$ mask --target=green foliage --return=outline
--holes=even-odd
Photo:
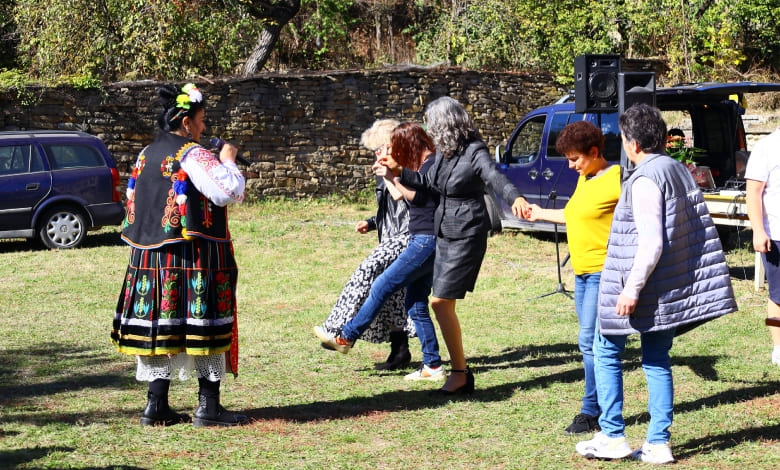
[[[214,2],[201,1],[125,0],[53,0],[43,3],[32,0],[19,0],[16,13],[21,39],[20,51],[24,54],[32,76],[51,82],[61,75],[93,77],[108,81],[113,80],[145,78],[180,79],[209,74],[219,75],[230,74],[241,60],[247,56],[262,25],[246,13],[238,3],[234,9],[218,9]]]
[[[775,0],[712,0],[692,2],[677,0],[417,0],[302,0],[298,14],[283,27],[271,63],[280,68],[347,68],[411,60],[427,65],[444,63],[468,68],[499,70],[540,70],[552,73],[562,85],[573,82],[573,57],[585,53],[613,53],[636,59],[651,58],[664,63],[668,70],[659,78],[658,85],[697,81],[776,77],[780,69],[780,4]],[[109,81],[149,78],[182,80],[199,76],[217,76],[235,74],[252,51],[263,28],[273,21],[267,13],[281,1],[209,0],[0,0],[0,68],[24,70],[32,79],[45,83],[61,82],[63,77],[78,77],[79,86],[92,86],[92,80]]]
[[[362,22],[359,17],[354,16],[354,0],[302,0],[299,12],[287,25],[283,31],[278,54],[282,59],[292,63],[288,65],[306,68],[337,68],[350,66],[356,59],[349,35]]]
[[[612,38],[614,30],[609,12],[613,10],[612,2],[567,0],[541,3],[533,0],[489,0],[459,2],[449,10],[441,9],[435,26],[421,31],[416,37],[420,62],[436,62],[444,60],[451,64],[476,68],[542,70],[553,71],[563,81],[570,81],[573,74],[573,57],[581,53],[596,53],[617,52],[617,46]]]
[[[29,86],[33,84],[27,74],[17,69],[5,70],[7,69],[0,69],[0,91],[5,92],[11,91],[15,93],[17,98],[24,105],[32,105],[37,101],[36,96],[31,90]]]

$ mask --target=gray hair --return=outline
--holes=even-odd
[[[362,145],[370,150],[374,151],[386,144],[390,143],[392,132],[400,123],[400,122],[394,119],[382,119],[374,122],[373,125],[362,133],[360,143]]]
[[[463,106],[456,100],[448,96],[444,96],[437,99],[428,104],[425,111],[426,131],[432,139],[436,147],[446,159],[464,151],[470,141],[476,138],[480,138],[479,133],[476,129],[474,123]]]
[[[637,142],[644,153],[665,153],[667,138],[667,127],[658,108],[649,105],[644,103],[639,103],[631,106],[619,117],[619,125],[620,131],[627,142]]]

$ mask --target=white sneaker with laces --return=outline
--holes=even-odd
[[[441,365],[436,368],[432,368],[427,365],[424,365],[414,372],[407,374],[403,379],[412,381],[427,380],[440,380],[445,378],[446,374],[444,369]]]
[[[625,437],[624,436],[613,438],[609,437],[602,432],[597,432],[592,439],[587,441],[582,441],[576,444],[576,451],[587,458],[610,459],[620,459],[631,455],[632,451]]]
[[[643,462],[655,464],[662,464],[671,463],[675,460],[672,454],[671,449],[668,443],[656,444],[651,444],[647,442],[644,442],[641,448],[632,453],[632,458]]]
[[[773,364],[780,365],[780,346],[774,346],[771,358]]]

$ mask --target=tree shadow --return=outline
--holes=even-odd
[[[71,447],[59,446],[39,447],[37,446],[33,448],[26,448],[10,450],[0,450],[0,465],[4,468],[16,468],[20,466],[27,468],[32,468],[25,465],[54,453],[60,452],[67,453],[73,452],[77,450]],[[113,465],[108,467],[79,467],[83,470],[98,470],[102,469],[123,470],[146,470],[142,467],[123,465]]]
[[[23,464],[29,463],[44,457],[52,453],[59,452],[72,452],[76,449],[70,447],[56,446],[39,447],[9,450],[0,450],[0,462],[4,468],[15,468]]]
[[[97,232],[88,232],[80,247],[74,249],[80,250],[99,247],[124,246],[125,244],[121,239],[119,231],[109,231],[104,229]],[[8,253],[34,251],[36,252],[49,251],[49,248],[45,247],[38,239],[33,239],[29,240],[20,238],[14,239],[0,239],[0,253]]]
[[[755,276],[755,266],[729,266],[729,273],[731,278],[741,280],[745,280],[752,281]]]
[[[683,444],[675,446],[675,454],[678,459],[688,458],[695,455],[711,453],[717,451],[724,451],[740,445],[745,442],[753,442],[761,440],[776,441],[780,435],[780,423],[774,425],[749,428],[736,432],[727,432],[717,435],[711,435],[698,439],[690,440]]]
[[[387,413],[440,407],[453,400],[464,400],[486,402],[506,401],[520,390],[546,388],[559,383],[572,383],[583,380],[579,351],[576,344],[561,343],[551,345],[532,345],[505,349],[497,355],[470,357],[470,367],[476,376],[477,388],[474,394],[466,395],[443,396],[435,394],[435,389],[418,391],[392,391],[365,397],[357,397],[334,401],[317,401],[309,403],[277,407],[269,407],[241,411],[255,420],[280,420],[300,422],[345,419],[372,415],[378,412]],[[525,380],[510,382],[485,388],[479,388],[479,374],[488,370],[530,368],[541,368],[564,365],[575,361],[574,368],[547,374]],[[641,351],[635,348],[627,348],[625,352],[624,370],[629,371],[641,366],[638,360]],[[379,372],[379,376],[398,375],[402,373],[395,371]]]
[[[725,404],[729,404],[740,403],[776,394],[780,387],[780,381],[775,381],[771,382],[766,382],[756,385],[744,388],[726,390],[713,395],[686,402],[674,402],[674,414],[688,412],[693,412],[708,408],[716,408]],[[649,422],[649,415],[646,411],[632,416],[625,417],[626,424],[636,424],[645,422]],[[775,434],[773,439],[777,439],[780,434]]]
[[[29,402],[41,397],[50,396],[60,393],[86,391],[101,389],[123,389],[133,385],[132,363],[121,364],[108,352],[102,352],[64,343],[50,343],[43,347],[0,350],[0,404],[8,410],[15,407],[23,409],[19,404]],[[79,413],[16,413],[12,416],[5,415],[4,421],[21,421],[44,425],[54,421],[82,425],[116,416],[116,411],[104,408],[99,411]],[[34,370],[32,378],[19,371]],[[94,374],[93,370],[110,371],[114,372]]]

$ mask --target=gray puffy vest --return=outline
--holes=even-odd
[[[687,331],[709,320],[736,311],[737,307],[721,243],[700,190],[685,166],[666,155],[652,154],[644,159],[625,183],[614,214],[605,262],[601,277],[598,312],[600,333],[606,335],[622,335],[640,332],[661,331],[677,327],[677,334]],[[638,249],[636,224],[631,205],[631,186],[637,177],[649,177],[660,189],[664,198],[663,221],[664,226],[662,255],[640,294],[635,312],[626,318],[615,314],[615,306],[632,266],[635,253]]]

